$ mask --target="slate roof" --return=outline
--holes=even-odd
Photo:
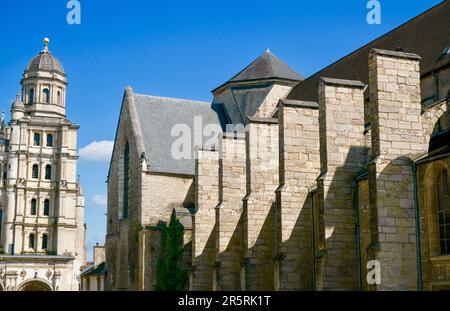
[[[154,172],[175,174],[194,175],[195,171],[195,149],[196,145],[202,145],[205,147],[212,147],[205,143],[212,137],[203,135],[205,125],[214,124],[221,132],[226,126],[227,121],[222,106],[217,104],[213,104],[206,102],[150,96],[137,94],[133,94],[136,109],[143,138],[143,142],[150,171]],[[172,155],[172,146],[182,135],[172,136],[172,129],[177,125],[183,125],[187,125],[191,132],[191,155],[190,159],[175,159]],[[194,142],[195,137],[194,132],[196,129],[200,133],[198,136],[204,141]],[[201,119],[201,122],[194,122]]]
[[[415,53],[422,57],[421,64],[421,73],[425,74],[433,69],[450,63],[450,54],[441,56],[446,47],[450,47],[450,1],[446,0],[441,3],[397,28],[364,46],[311,76],[296,86],[287,97],[288,99],[301,100],[317,101],[318,97],[318,93],[317,88],[321,77],[345,79],[362,81],[363,83],[368,84],[368,58],[371,49],[375,48],[389,50],[394,50],[401,48],[404,52]]]
[[[82,272],[80,276],[83,277],[99,275],[104,275],[106,271],[106,269],[105,262],[104,262],[100,264],[95,268],[93,266],[89,268]]]
[[[259,80],[278,79],[286,80],[294,82],[295,81],[301,81],[305,79],[292,69],[285,63],[278,58],[268,50],[260,56],[249,65],[233,77],[227,82],[212,91],[213,93],[221,88],[226,85],[233,82],[242,82]]]
[[[46,51],[41,51],[40,54],[33,58],[29,64],[27,68],[27,71],[35,71],[44,70],[48,71],[57,72],[64,75],[65,74],[64,69],[60,61],[53,56],[50,52]]]

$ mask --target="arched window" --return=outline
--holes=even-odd
[[[34,197],[31,201],[30,211],[30,215],[35,216],[37,211],[37,201]]]
[[[57,91],[57,104],[60,105],[61,105],[61,91]]]
[[[128,218],[129,212],[129,188],[130,166],[129,168],[130,156],[129,143],[127,142],[125,146],[124,155],[124,170],[123,199],[123,218]]]
[[[38,179],[39,177],[39,166],[38,164],[34,164],[32,168],[32,178],[34,179]]]
[[[44,202],[44,207],[43,212],[44,216],[49,216],[50,212],[50,203],[49,199],[46,199]]]
[[[29,237],[29,247],[30,249],[34,249],[35,247],[35,238],[34,234],[30,234]]]
[[[437,202],[438,218],[440,241],[440,251],[442,255],[450,254],[450,216],[449,193],[449,186],[448,175],[447,170],[443,170],[438,176],[437,181]]]
[[[29,91],[29,99],[28,101],[30,104],[34,103],[34,90],[32,87]]]
[[[6,180],[7,178],[7,167],[6,163],[3,167],[3,180]]]
[[[45,170],[45,179],[47,180],[51,180],[52,173],[52,169],[51,165],[46,165]]]
[[[50,92],[48,88],[45,88],[43,91],[43,102],[46,103],[50,103]]]
[[[0,207],[0,236],[2,236],[2,232],[3,216],[3,211]]]
[[[41,135],[38,133],[34,133],[33,140],[34,146],[40,146],[41,144]]]
[[[48,235],[46,234],[45,233],[42,237],[42,250],[47,250],[48,246]]]
[[[39,177],[39,165],[35,164],[34,163],[33,168],[31,174],[31,178],[38,179]]]
[[[53,135],[51,134],[47,134],[47,147],[52,147],[53,145]]]

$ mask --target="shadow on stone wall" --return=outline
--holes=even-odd
[[[324,184],[323,202],[319,210],[319,247],[314,252],[318,257],[316,270],[318,290],[359,290],[359,285],[358,273],[359,267],[357,249],[357,221],[355,204],[354,199],[354,181],[359,172],[363,169],[367,160],[368,149],[365,147],[355,146],[351,146],[345,160],[344,165],[334,168],[330,167],[323,180],[318,182]],[[319,186],[319,197],[321,191]]]
[[[271,206],[260,232],[253,246],[243,250],[245,255],[243,262],[245,269],[245,282],[246,286],[245,290],[250,291],[274,291],[274,265],[275,253],[274,218],[276,205],[274,201]],[[252,204],[265,204],[260,202],[252,202]],[[248,203],[248,201],[244,206],[244,211]]]
[[[241,215],[235,229],[232,234],[226,249],[218,254],[217,263],[218,270],[217,283],[218,285],[217,290],[228,291],[236,291],[241,290],[241,272],[243,253],[243,215]]]

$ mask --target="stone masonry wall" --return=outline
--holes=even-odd
[[[274,290],[274,226],[275,192],[279,185],[278,158],[279,154],[278,145],[278,121],[274,119],[248,118],[247,123],[248,128],[246,133],[247,175],[247,195],[244,201],[244,257],[243,290]]]
[[[213,289],[213,283],[215,259],[215,210],[219,202],[219,154],[217,151],[205,150],[197,150],[195,180],[195,189],[196,196],[195,198],[196,212],[193,218],[193,243],[192,260],[193,268],[191,284],[192,290],[197,291],[201,290],[205,291]]]
[[[365,85],[357,81],[341,80],[322,78],[319,88],[321,158],[321,176],[318,181],[318,188],[320,212],[321,245],[325,247],[323,257],[320,261],[323,279],[317,282],[322,286],[318,290],[353,290],[358,289],[358,269],[356,252],[355,223],[356,218],[353,200],[353,182],[357,174],[363,167],[367,154],[364,132],[364,99],[363,94]]]
[[[277,192],[276,226],[277,234],[276,257],[278,261],[278,279],[276,283],[279,290],[312,290],[312,262],[311,235],[311,223],[309,189],[316,184],[316,180],[320,173],[319,114],[319,105],[314,102],[280,101],[278,116],[280,128],[279,133],[280,186]]]
[[[375,158],[369,165],[369,187],[372,229],[372,246],[374,246],[374,258],[380,262],[382,278],[380,285],[376,286],[376,290],[417,290],[417,262],[415,224],[414,185],[411,163],[409,159],[411,155],[427,152],[421,113],[420,79],[419,56],[412,54],[378,50],[372,50],[369,61],[370,101],[372,116],[372,144]]]
[[[243,204],[242,200],[246,193],[246,168],[245,137],[228,136],[225,134],[221,141],[221,152],[219,182],[219,198],[220,204],[216,211],[216,247],[217,275],[217,290],[240,290],[241,280],[242,242],[242,216]]]
[[[255,115],[257,117],[267,118],[271,118],[276,110],[278,103],[280,99],[284,99],[289,93],[292,89],[292,86],[282,85],[278,84],[274,84],[266,97],[264,101],[258,109]]]

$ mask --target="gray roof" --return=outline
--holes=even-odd
[[[314,101],[318,101],[318,87],[320,79],[323,77],[354,80],[358,80],[365,84],[369,82],[368,58],[372,49],[393,50],[397,50],[401,49],[405,52],[417,54],[422,58],[420,65],[422,75],[426,74],[433,70],[450,64],[450,56],[444,52],[446,48],[450,47],[450,33],[449,29],[450,13],[450,1],[443,1],[441,3],[388,33],[378,38],[332,64],[319,71],[296,86],[287,97],[288,99]]]
[[[27,68],[27,71],[31,71],[29,72],[43,70],[48,71],[57,72],[64,75],[65,74],[64,69],[62,65],[59,60],[54,57],[50,52],[46,51],[42,51],[39,55],[32,59]]]
[[[206,126],[213,123],[222,132],[226,125],[226,119],[222,106],[206,102],[169,98],[133,94],[141,130],[143,138],[143,142],[150,171],[154,172],[189,175],[194,175],[195,171],[195,149],[196,145],[208,147],[213,147],[205,143],[211,138],[209,135],[205,136],[203,132]],[[172,156],[172,146],[174,142],[180,139],[181,133],[176,136],[172,136],[172,131],[175,126],[183,124],[189,128],[191,133],[191,155],[189,159],[177,159]],[[199,142],[194,143],[195,133],[195,129],[199,132],[203,140]]]
[[[257,111],[266,98],[273,86],[273,84],[265,83],[267,84],[260,84],[249,87],[245,86],[239,86],[231,87],[230,89],[233,97],[233,101],[223,103],[228,117],[233,124],[245,124],[245,121],[248,116],[253,116]]]
[[[213,93],[217,90],[221,88],[225,85],[232,82],[239,82],[260,80],[275,79],[279,79],[293,81],[302,81],[305,79],[292,69],[285,63],[278,58],[268,50],[267,50],[253,62],[241,71],[227,82],[214,90],[213,89]]]

